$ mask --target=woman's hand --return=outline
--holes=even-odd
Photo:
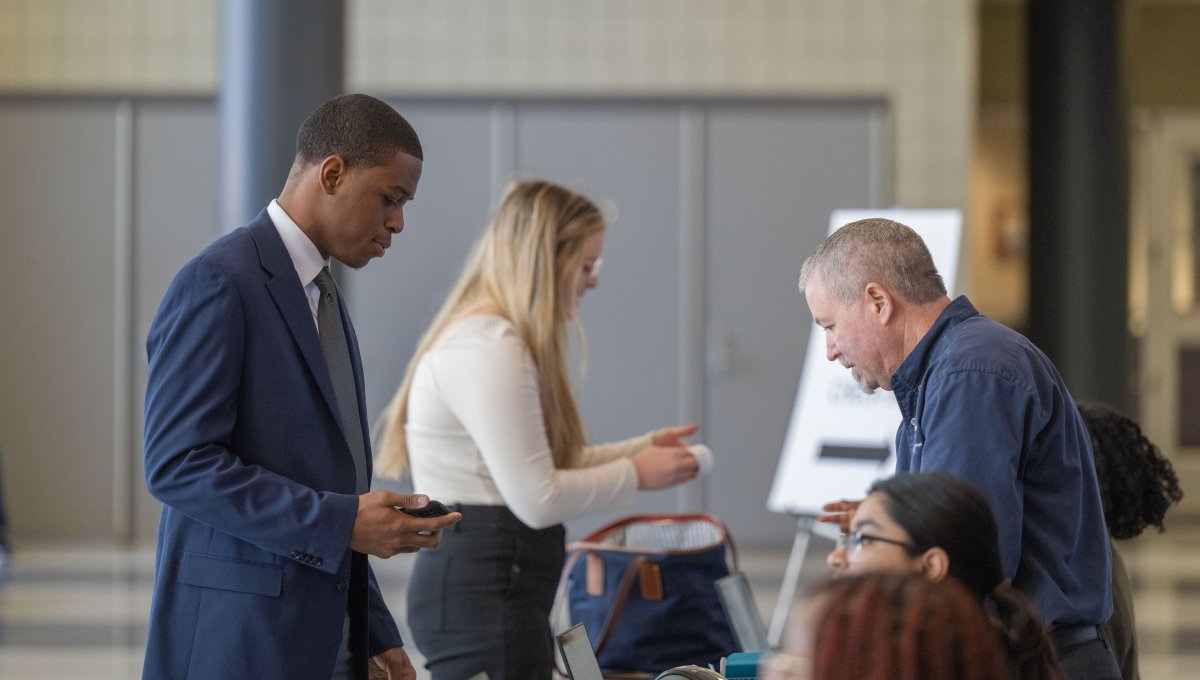
[[[630,459],[638,473],[638,488],[644,490],[664,489],[693,479],[697,476],[699,469],[699,462],[684,446],[651,446],[638,451]]]
[[[682,440],[693,435],[698,431],[698,424],[693,423],[688,425],[667,427],[656,430],[651,434],[651,442],[654,446],[665,447],[684,447],[688,444]]]

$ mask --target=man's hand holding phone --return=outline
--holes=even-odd
[[[411,553],[424,548],[431,549],[437,547],[442,529],[461,520],[462,514],[451,511],[442,504],[420,494],[399,494],[382,488],[359,496],[358,509],[350,541],[350,549],[383,558],[388,558],[401,553]]]

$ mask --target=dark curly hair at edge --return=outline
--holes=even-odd
[[[1090,432],[1104,515],[1110,535],[1115,539],[1129,539],[1138,535],[1151,524],[1163,532],[1163,519],[1169,506],[1180,501],[1183,493],[1171,464],[1153,443],[1146,438],[1136,422],[1106,405],[1085,401],[1077,404]]]

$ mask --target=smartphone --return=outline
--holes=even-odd
[[[425,507],[416,509],[397,507],[400,511],[416,517],[427,518],[443,516],[452,512],[449,508],[439,501],[431,499]]]

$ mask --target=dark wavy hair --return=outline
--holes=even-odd
[[[1148,526],[1152,525],[1163,531],[1163,521],[1168,508],[1182,499],[1183,493],[1171,464],[1154,444],[1147,439],[1136,422],[1107,405],[1085,401],[1077,404],[1090,433],[1094,458],[1100,489],[1104,515],[1110,536],[1115,539],[1128,539],[1138,536]]]
[[[1010,676],[1004,654],[990,626],[982,605],[952,578],[936,584],[916,574],[872,573],[821,581],[807,591],[805,599],[813,609],[812,680],[940,680],[947,677],[962,680],[1004,680]]]
[[[1031,679],[1052,680],[1063,677],[1053,642],[1047,629],[1028,597],[1011,586],[1003,571],[996,523],[988,501],[974,486],[946,472],[902,473],[873,483],[869,493],[882,493],[884,508],[890,518],[909,534],[910,554],[917,555],[937,546],[945,550],[949,559],[949,575],[962,584],[982,602],[990,598],[995,605],[994,625],[1018,677]]]

